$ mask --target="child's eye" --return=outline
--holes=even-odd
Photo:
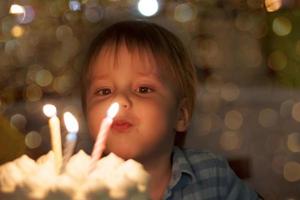
[[[137,87],[136,92],[144,94],[153,92],[154,90],[148,87],[144,86],[138,88]]]
[[[95,93],[97,95],[103,96],[111,94],[111,89],[107,88],[103,88],[101,89],[97,89]]]

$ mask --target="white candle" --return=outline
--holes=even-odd
[[[111,125],[112,125],[113,121],[113,119],[117,114],[119,110],[119,104],[115,102],[109,108],[106,116],[102,121],[98,134],[96,139],[92,153],[92,163],[93,163],[100,158],[101,158],[103,152],[105,148],[106,139]]]
[[[46,104],[43,108],[43,111],[46,116],[50,118],[48,122],[49,124],[51,140],[52,149],[54,153],[55,158],[55,162],[56,172],[59,173],[62,163],[62,151],[61,138],[60,125],[60,121],[56,115],[56,108],[55,106],[50,104]]]
[[[72,155],[74,151],[77,139],[77,135],[79,128],[78,122],[74,116],[69,112],[65,112],[67,113],[64,113],[64,119],[65,125],[67,129],[68,133],[65,140],[63,154],[63,171],[66,165],[66,164]]]

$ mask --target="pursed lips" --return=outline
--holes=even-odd
[[[114,120],[114,121],[112,125],[112,129],[118,132],[124,132],[126,131],[133,126],[133,124],[127,120],[118,119]]]

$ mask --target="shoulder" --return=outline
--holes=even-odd
[[[189,149],[185,148],[186,149],[181,149],[181,150],[186,161],[190,167],[191,171],[197,182],[206,180],[210,182],[213,181],[217,181],[221,179],[224,180],[221,182],[227,182],[228,177],[230,169],[230,168],[226,160],[221,156],[215,154],[211,152],[207,151],[193,149]]]
[[[211,152],[207,151],[193,149],[183,148],[185,149],[181,149],[185,157],[190,164],[193,168],[205,169],[212,168],[227,168],[228,166],[226,159],[219,155],[217,155]]]

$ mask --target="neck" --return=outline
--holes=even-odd
[[[168,186],[170,180],[171,174],[171,152],[164,154],[159,157],[156,157],[152,162],[148,160],[149,161],[145,163],[143,162],[144,166],[146,170],[150,175],[151,179],[150,178],[149,189],[150,195],[152,200],[161,200],[163,197],[164,193]]]

